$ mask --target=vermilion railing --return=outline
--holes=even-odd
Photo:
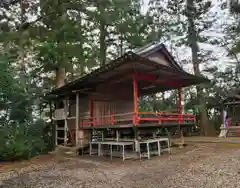
[[[133,120],[139,124],[144,121],[144,122],[148,121],[149,122],[154,122],[158,121],[159,123],[168,122],[172,122],[177,121],[175,122],[181,123],[184,121],[192,121],[196,122],[196,116],[193,114],[181,114],[177,113],[159,112],[140,112],[136,113],[130,112],[131,113],[113,114],[104,116],[80,118],[80,121],[81,127],[91,126],[96,127],[94,126],[105,125],[112,125],[112,126],[127,122],[133,123],[134,121]]]
[[[176,122],[180,123],[184,121],[192,121],[196,122],[196,116],[193,114],[181,114],[177,113],[159,112],[139,112],[138,115],[138,122],[141,121],[178,121]]]
[[[117,124],[120,124],[127,121],[132,121],[133,116],[133,112],[130,112],[128,113],[114,114],[102,116],[94,117],[80,118],[80,123],[82,127],[87,126],[92,126],[107,125],[111,125],[113,126]]]

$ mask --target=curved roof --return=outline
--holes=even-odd
[[[223,100],[223,103],[226,105],[231,105],[240,104],[240,90],[238,90],[228,95],[226,99]]]
[[[117,80],[125,78],[129,78],[133,72],[147,73],[155,76],[166,82],[165,85],[162,81],[162,85],[148,90],[148,92],[143,93],[148,94],[155,92],[160,92],[181,87],[187,87],[187,86],[199,84],[203,82],[208,82],[209,80],[203,77],[198,77],[194,75],[188,73],[181,68],[171,55],[166,48],[164,44],[152,44],[135,51],[136,52],[130,51],[126,53],[122,56],[99,68],[89,74],[79,78],[74,81],[67,84],[62,87],[55,89],[46,95],[66,95],[74,91],[75,91],[88,88],[93,89],[99,84],[107,82],[111,80]],[[177,85],[171,84],[166,81],[171,81],[177,83]]]

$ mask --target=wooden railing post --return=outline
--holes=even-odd
[[[113,126],[114,124],[114,113],[112,113],[111,118],[111,122]]]
[[[83,129],[83,119],[79,119],[81,120],[81,126]]]
[[[136,125],[136,113],[134,111],[132,118],[133,120],[133,124]]]
[[[135,115],[135,122],[137,126],[139,122],[139,116],[138,111]]]

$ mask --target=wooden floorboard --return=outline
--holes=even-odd
[[[231,137],[223,138],[215,137],[211,137],[195,136],[190,137],[192,136],[188,137],[184,137],[184,141],[187,142],[203,143],[233,143],[240,144],[240,137]]]
[[[130,124],[124,124],[120,125],[101,125],[90,127],[84,127],[80,129],[105,129],[109,128],[114,129],[118,129],[131,128],[136,127],[134,126],[136,125]],[[175,123],[155,124],[157,123],[145,123],[137,125],[135,126],[140,128],[142,127],[143,128],[148,128],[146,127],[153,128],[162,128],[173,127],[177,127],[179,126],[179,124]],[[180,124],[180,125],[180,127],[190,127],[194,125],[193,123],[185,123],[183,124],[184,123]]]

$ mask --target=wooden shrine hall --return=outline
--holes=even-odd
[[[94,139],[92,136],[94,131],[101,130],[107,139],[107,132],[113,131],[116,136],[116,141],[123,139],[128,135],[133,135],[128,137],[128,140],[134,139],[136,142],[140,137],[141,130],[155,134],[159,127],[179,126],[182,127],[195,125],[195,115],[191,114],[183,114],[181,101],[182,99],[181,88],[209,81],[205,78],[195,76],[184,71],[177,63],[163,44],[157,44],[153,43],[142,48],[136,51],[129,51],[122,56],[112,61],[98,69],[74,81],[52,91],[48,95],[55,104],[55,109],[53,114],[53,118],[56,124],[56,145],[62,144],[67,145],[70,141],[72,145],[86,145]],[[178,90],[178,111],[172,112],[139,112],[138,99],[143,96],[174,89]]]
[[[227,97],[223,102],[224,105],[228,115],[230,123],[229,126],[240,126],[240,91],[239,90],[235,92],[234,92]]]
[[[224,103],[223,118],[223,123],[221,129],[220,127],[221,131],[219,137],[231,137],[235,136],[239,137],[240,135],[240,90],[233,92],[226,97],[222,102],[223,105]]]

